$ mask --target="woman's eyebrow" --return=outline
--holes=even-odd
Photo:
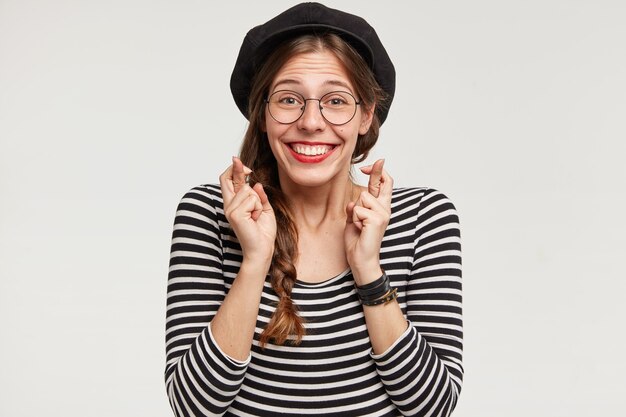
[[[325,85],[338,86],[343,87],[350,91],[352,91],[351,87],[346,83],[342,81],[338,80],[329,80],[324,83]]]
[[[335,86],[342,87],[348,90],[348,91],[352,91],[352,88],[346,82],[339,80],[328,80],[323,83],[324,86]],[[287,85],[302,85],[301,81],[294,79],[281,79],[273,86],[272,90],[276,90],[278,86]]]
[[[297,80],[291,79],[282,79],[284,80],[280,80],[273,86],[273,90],[274,90],[279,86],[285,84],[290,85],[294,84],[297,85],[301,85],[301,82]]]

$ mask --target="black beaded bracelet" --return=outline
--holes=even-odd
[[[386,275],[384,270],[383,269],[383,274],[379,278],[372,282],[361,286],[356,286],[358,292],[359,291],[364,290],[368,290],[379,286],[384,283],[384,281],[388,278]]]
[[[356,289],[359,299],[363,305],[374,305],[381,304],[393,292],[391,288],[390,281],[384,270],[382,276],[373,282],[362,286],[356,286]]]
[[[370,298],[377,295],[384,294],[388,288],[387,289],[389,282],[387,278],[381,282],[375,287],[368,289],[362,289],[361,287],[357,287],[357,292],[361,298]]]
[[[389,291],[386,295],[381,298],[365,303],[367,302],[362,301],[362,304],[366,306],[373,306],[383,304],[387,304],[393,300],[397,298],[397,288],[393,288],[395,289]]]

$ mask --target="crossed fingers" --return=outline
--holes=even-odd
[[[364,174],[369,175],[368,188],[369,194],[376,198],[379,202],[390,209],[391,200],[393,188],[393,180],[384,168],[385,159],[379,159],[374,164],[360,168]]]
[[[246,184],[246,177],[252,172],[250,168],[246,167],[239,158],[233,157],[232,159],[233,163],[219,176],[220,183],[225,206],[229,206],[235,196]]]
[[[393,180],[384,169],[384,160],[380,159],[373,164],[368,166],[362,167],[361,170],[364,174],[369,175],[368,188],[368,192],[362,192],[356,202],[350,202],[346,208],[348,223],[353,223],[358,229],[362,229],[363,225],[363,221],[367,221],[372,225],[376,224],[381,227],[388,222],[391,211],[391,200],[393,188]]]

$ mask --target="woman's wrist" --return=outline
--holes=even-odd
[[[351,267],[353,277],[357,286],[361,286],[369,284],[380,278],[383,272],[380,265],[377,261],[376,264],[364,266],[355,267]]]
[[[248,272],[249,273],[246,275],[261,276],[264,278],[268,273],[271,266],[272,256],[248,256],[244,255],[241,265],[240,269]]]

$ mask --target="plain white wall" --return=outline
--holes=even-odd
[[[227,83],[244,32],[290,6],[293,1],[248,1],[230,2],[145,0],[75,1],[0,0],[0,359],[0,416],[170,416],[163,383],[165,294],[171,230],[176,206],[183,193],[197,184],[215,182],[237,149],[246,124],[231,98]],[[383,157],[398,186],[427,185],[443,190],[455,202],[461,215],[464,249],[465,385],[455,417],[619,415],[625,407],[624,275],[626,178],[623,162],[626,155],[626,3],[621,0],[479,1],[330,1],[326,4],[364,16],[378,31],[397,67],[397,96],[372,158]]]

